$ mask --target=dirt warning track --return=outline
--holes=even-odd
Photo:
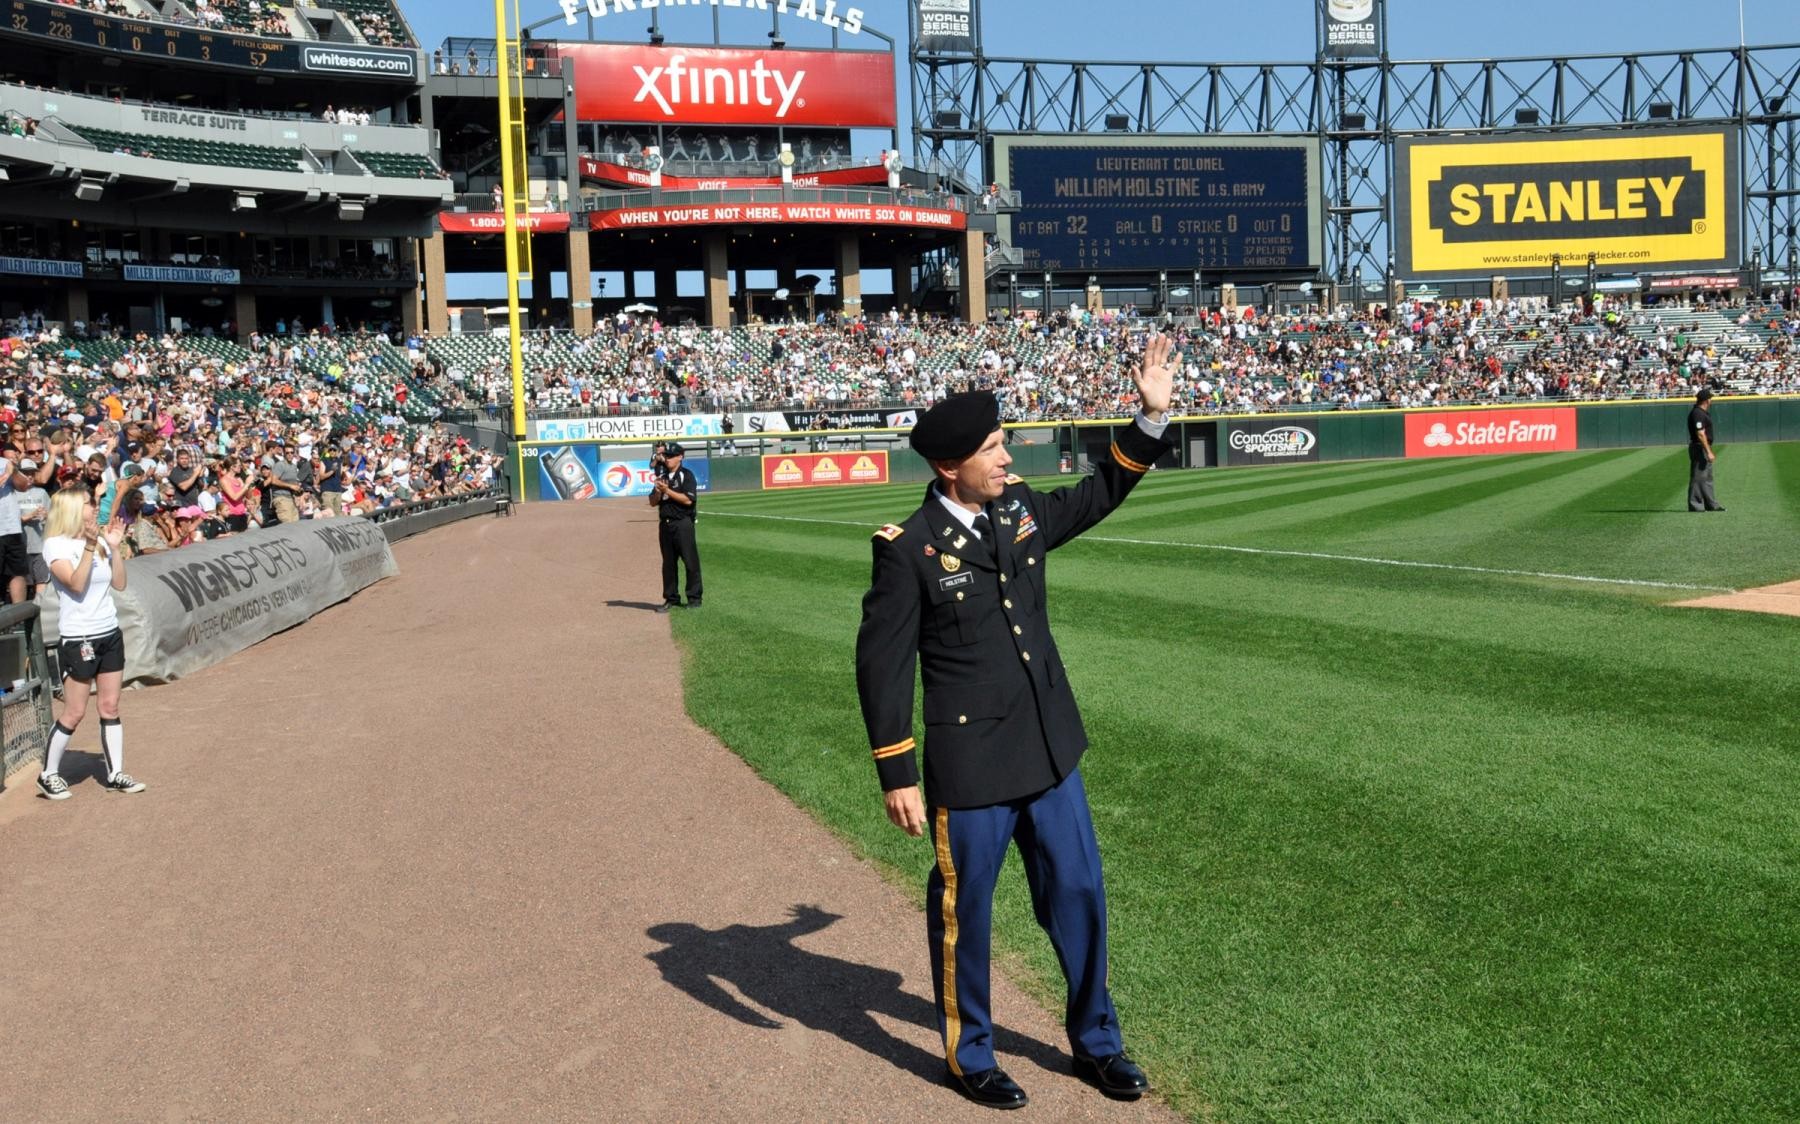
[[[528,506],[516,519],[474,519],[399,544],[401,575],[192,679],[125,696],[126,765],[151,788],[137,797],[99,791],[96,724],[84,724],[65,767],[75,798],[55,805],[35,798],[27,771],[0,798],[0,1002],[13,1062],[4,1115],[25,1120],[427,1119],[792,1120],[991,1118],[942,1086],[919,897],[894,890],[685,716],[667,620],[645,610],[658,594],[653,527],[637,504]],[[1115,1105],[1071,1077],[1059,1021],[998,980],[1002,1062],[1033,1096],[1027,1118],[1174,1120],[1160,1104]]]

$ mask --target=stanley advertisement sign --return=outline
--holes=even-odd
[[[1564,270],[1585,270],[1590,253],[1601,271],[1635,273],[1673,269],[1736,267],[1739,258],[1735,135],[1725,129],[1572,133],[1531,140],[1401,138],[1397,147],[1399,269],[1409,278],[1466,277],[1547,273],[1558,254]]]

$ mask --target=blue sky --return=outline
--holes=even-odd
[[[1304,61],[1314,53],[1311,0],[1042,0],[985,0],[983,27],[986,53],[1003,56],[1120,61]],[[1389,0],[1389,54],[1396,59],[1499,57],[1641,52],[1733,46],[1740,40],[1737,0],[1621,0],[1598,4],[1567,0],[1525,0],[1448,4],[1441,0]],[[398,0],[427,50],[449,37],[493,35],[492,0]],[[1751,44],[1800,44],[1800,0],[1742,0],[1744,38]],[[710,40],[712,8],[673,8],[661,13],[661,29],[671,42]],[[839,0],[839,9],[861,4],[869,24],[905,43],[906,0]],[[761,13],[721,8],[718,13],[727,42],[763,43],[770,23]],[[556,0],[520,0],[519,15],[525,24],[553,18],[537,38],[581,38],[585,26],[564,27]],[[642,41],[650,18],[641,12],[610,15],[595,21],[596,37]],[[830,45],[826,34],[809,22],[784,19],[787,42],[796,47]],[[503,291],[504,285],[471,278],[452,283],[452,299]],[[698,274],[682,277],[682,296],[698,293]],[[908,148],[906,99],[901,94],[902,145]],[[857,137],[858,149],[879,147],[882,139]],[[864,285],[871,294],[886,283],[870,275]],[[607,292],[617,295],[623,278],[612,277]],[[1263,20],[1245,19],[1246,10],[1262,14]],[[753,275],[753,287],[768,283]]]
[[[1313,50],[1312,0],[1262,0],[1251,4],[1222,0],[985,0],[984,31],[988,53],[1037,57],[1164,61],[1288,61],[1308,58]],[[1739,40],[1735,0],[1626,0],[1597,4],[1550,0],[1449,4],[1441,0],[1389,0],[1390,53],[1397,58],[1501,56],[1642,51],[1734,45]],[[400,0],[403,11],[428,49],[449,36],[492,34],[493,8],[486,0]],[[1800,5],[1793,0],[1744,0],[1746,38],[1755,44],[1800,42]],[[662,13],[664,33],[673,41],[710,38],[711,10],[676,8]],[[860,0],[870,24],[905,41],[905,0]],[[762,15],[721,8],[725,33],[740,32],[742,42],[759,42],[769,26]],[[645,12],[609,15],[595,24],[614,38],[638,37],[649,22]],[[522,0],[519,13],[526,24],[561,15],[556,0]],[[814,45],[790,19],[792,45]],[[1268,17],[1257,22],[1243,18],[1246,10]],[[538,33],[549,38],[561,22]]]

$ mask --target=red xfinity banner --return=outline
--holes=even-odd
[[[794,174],[791,185],[798,187],[886,186],[888,173],[881,165]],[[686,177],[663,173],[661,187],[666,190],[679,191],[774,187],[782,186],[779,176],[757,177]],[[648,172],[592,157],[580,157],[581,178],[609,185],[647,188],[651,186],[651,178]]]
[[[1571,407],[1503,410],[1471,410],[1441,413],[1408,414],[1405,418],[1406,456],[1410,458],[1572,451],[1577,448],[1576,410]]]
[[[889,482],[888,452],[884,450],[861,452],[764,455],[762,459],[763,485],[765,489],[842,485],[884,484]]]
[[[504,232],[506,224],[503,212],[445,212],[438,215],[440,227],[444,232],[484,234]],[[570,231],[571,217],[567,212],[545,212],[515,216],[517,225],[534,233],[558,233]]]
[[[843,224],[965,230],[968,218],[963,212],[930,208],[856,204],[767,203],[757,204],[627,208],[589,213],[590,229],[609,230],[728,224],[774,223]]]
[[[835,127],[893,127],[896,123],[894,62],[890,53],[871,51],[778,50],[584,43],[557,45],[574,78],[578,119],[588,122]]]

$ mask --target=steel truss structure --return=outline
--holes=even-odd
[[[1343,283],[1391,276],[1394,242],[1392,215],[1395,140],[1399,137],[1462,134],[1545,135],[1570,128],[1729,125],[1739,130],[1742,231],[1746,270],[1785,268],[1790,277],[1800,276],[1800,148],[1800,44],[1645,53],[1465,60],[1376,60],[1251,63],[1069,61],[986,56],[977,41],[975,53],[959,56],[910,51],[914,160],[980,184],[994,179],[991,138],[1001,133],[1317,136],[1325,158],[1326,278]]]

